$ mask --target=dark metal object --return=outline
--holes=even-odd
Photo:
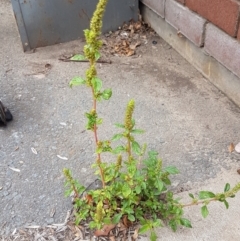
[[[5,125],[7,125],[7,122],[12,120],[13,118],[13,117],[10,111],[5,107],[4,106],[0,100],[0,126]]]
[[[24,51],[30,50],[36,48],[74,40],[83,37],[83,30],[89,27],[90,20],[98,2],[98,0],[11,0],[15,18],[17,23],[23,46]],[[138,0],[109,0],[103,22],[103,32],[105,32],[116,29],[124,23],[132,19],[137,20],[138,16]]]

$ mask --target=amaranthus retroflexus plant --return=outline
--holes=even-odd
[[[240,190],[240,183],[231,189],[229,184],[225,185],[224,192],[216,194],[208,191],[202,191],[195,197],[191,194],[189,194],[192,200],[190,204],[182,204],[179,199],[174,197],[173,192],[168,189],[171,184],[169,176],[178,173],[177,167],[171,166],[163,167],[163,164],[156,151],[150,151],[146,154],[146,144],[140,145],[136,140],[135,135],[144,133],[142,129],[137,129],[133,114],[135,106],[135,100],[130,100],[127,105],[123,122],[115,124],[120,131],[113,136],[110,140],[101,140],[98,135],[98,128],[103,120],[98,116],[97,107],[97,103],[102,100],[109,100],[112,95],[112,89],[103,89],[101,79],[97,77],[96,63],[100,56],[100,49],[102,45],[100,38],[103,15],[107,4],[107,0],[99,0],[96,10],[93,15],[90,25],[90,29],[84,31],[86,41],[83,58],[89,60],[89,67],[86,71],[85,78],[75,77],[70,81],[70,87],[81,85],[85,85],[90,89],[90,93],[92,100],[92,108],[85,115],[87,119],[86,129],[92,131],[94,135],[96,160],[92,166],[97,169],[96,174],[100,179],[102,185],[97,189],[89,190],[77,182],[72,176],[70,170],[64,168],[64,173],[68,189],[66,195],[74,194],[74,199],[75,221],[77,225],[83,221],[88,221],[90,228],[95,228],[99,229],[105,224],[129,223],[132,225],[137,223],[141,223],[140,233],[150,230],[150,240],[155,241],[157,238],[154,229],[163,225],[163,221],[168,223],[169,226],[175,231],[178,225],[182,225],[186,227],[192,227],[190,221],[183,217],[183,208],[194,205],[202,205],[201,211],[204,218],[208,215],[207,205],[213,201],[221,201],[228,208],[227,198],[232,197]],[[102,156],[103,152],[108,152],[112,153],[114,161],[110,163],[104,162]],[[120,144],[114,148],[112,148],[111,142],[121,140]]]
[[[92,109],[85,115],[88,119],[87,130],[93,130],[96,147],[98,150],[102,147],[103,143],[102,141],[99,141],[97,130],[97,125],[101,124],[102,119],[98,117],[97,108],[97,101],[103,99],[108,100],[112,94],[112,90],[108,89],[102,90],[102,81],[97,77],[96,62],[100,57],[100,53],[99,51],[102,45],[102,41],[99,39],[100,33],[101,35],[102,21],[103,15],[107,4],[107,0],[100,0],[94,13],[90,23],[90,29],[85,30],[84,33],[86,41],[86,45],[84,47],[84,56],[90,63],[89,67],[86,71],[86,78],[77,77],[73,78],[70,84],[71,88],[73,86],[84,84],[91,89],[93,104]],[[101,165],[101,152],[97,151],[97,157],[96,162],[100,171],[100,174],[102,182],[102,186],[105,187],[105,180],[104,173],[103,169]],[[105,149],[110,149],[109,145],[104,141]]]

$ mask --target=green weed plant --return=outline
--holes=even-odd
[[[229,183],[226,184],[223,192],[217,194],[207,191],[202,191],[196,196],[189,194],[192,201],[188,204],[181,204],[179,198],[175,198],[173,192],[168,189],[171,185],[170,175],[174,175],[179,173],[178,169],[173,166],[163,167],[162,161],[158,156],[156,151],[146,151],[147,147],[146,144],[141,145],[137,141],[135,137],[145,131],[136,128],[136,124],[133,115],[135,104],[134,100],[129,101],[126,108],[124,122],[115,124],[119,131],[110,140],[100,140],[98,134],[98,129],[101,124],[103,119],[98,116],[97,105],[101,100],[109,100],[112,95],[112,90],[108,88],[103,90],[102,80],[97,77],[96,63],[100,56],[100,50],[102,43],[99,37],[101,33],[103,15],[107,4],[107,0],[100,0],[91,20],[90,28],[84,31],[86,42],[83,56],[76,56],[89,61],[89,68],[87,69],[85,78],[75,77],[70,81],[70,87],[84,85],[89,88],[92,98],[92,108],[85,115],[87,119],[86,129],[92,131],[94,137],[96,149],[96,160],[93,165],[96,170],[96,174],[101,182],[101,188],[96,190],[88,190],[76,180],[72,176],[70,169],[64,169],[64,173],[66,180],[66,196],[74,193],[74,199],[75,221],[77,225],[84,221],[89,223],[90,228],[95,229],[100,229],[107,224],[117,224],[125,218],[131,223],[136,223],[140,224],[139,234],[150,230],[150,240],[153,241],[157,239],[155,228],[160,227],[167,223],[174,232],[179,225],[191,228],[191,221],[183,217],[184,211],[184,207],[195,205],[202,205],[201,212],[204,218],[208,216],[208,204],[213,201],[221,201],[228,209],[229,205],[226,199],[234,197],[236,193],[240,190],[240,183],[231,189]],[[110,163],[104,162],[102,157],[105,152],[112,153],[114,162]],[[112,143],[119,141],[126,144],[120,144],[113,148]]]

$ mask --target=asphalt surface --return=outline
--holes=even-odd
[[[61,55],[81,52],[84,42],[78,41],[37,49],[35,53],[23,53],[19,37],[9,1],[3,0],[0,4],[0,97],[3,102],[12,112],[14,119],[6,128],[0,128],[0,235],[7,235],[15,228],[34,224],[43,225],[62,222],[71,206],[70,200],[64,197],[64,178],[61,171],[65,167],[72,169],[74,176],[80,180],[82,184],[87,185],[94,180],[93,171],[90,167],[94,159],[92,133],[85,131],[85,119],[84,114],[91,106],[91,100],[89,91],[82,87],[70,89],[68,83],[72,77],[78,75],[83,76],[87,63],[68,63],[57,60]],[[232,142],[238,144],[240,137],[240,108],[235,105],[223,94],[208,81],[166,43],[158,37],[153,37],[157,44],[153,45],[151,40],[144,46],[139,46],[137,58],[125,57],[112,57],[113,64],[98,64],[99,75],[104,81],[104,86],[113,88],[113,96],[110,101],[99,103],[99,115],[104,117],[104,123],[99,131],[102,139],[111,138],[116,130],[113,124],[123,120],[125,106],[129,99],[134,98],[136,102],[135,116],[138,128],[146,129],[146,133],[138,138],[141,143],[147,142],[149,149],[156,149],[164,161],[165,165],[176,165],[181,173],[173,178],[173,188],[178,192],[186,191],[209,183],[223,173],[231,179],[235,169],[239,166],[240,155],[234,152],[230,153],[227,146]],[[212,240],[207,238],[197,240]],[[236,214],[240,211],[239,205]]]

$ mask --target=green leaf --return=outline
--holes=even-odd
[[[159,152],[154,151],[150,151],[149,150],[148,155],[150,159],[155,159],[157,157],[158,153]]]
[[[124,134],[116,134],[112,137],[112,141],[115,141],[120,139],[125,136],[122,135]]]
[[[126,150],[125,147],[121,146],[119,146],[112,150],[112,153],[117,154],[121,153],[121,152]]]
[[[72,191],[73,190],[69,189],[65,191],[64,195],[65,197],[69,197],[71,195]]]
[[[204,205],[203,207],[202,205],[201,212],[202,215],[205,219],[207,217],[209,213],[208,209],[206,205]]]
[[[181,225],[186,226],[184,227],[192,228],[191,222],[187,219],[183,218],[181,218],[180,221]]]
[[[230,189],[230,184],[228,183],[226,183],[224,190],[224,192],[228,192]]]
[[[223,201],[224,203],[227,210],[229,208],[229,204],[226,200]]]
[[[138,129],[135,129],[131,130],[131,133],[134,134],[141,134],[145,132],[144,130]]]
[[[132,129],[135,125],[135,119],[133,119],[131,120],[132,124]]]
[[[132,144],[132,148],[134,152],[138,155],[142,154],[141,153],[141,148],[139,144],[135,141],[133,141]]]
[[[199,199],[203,199],[214,198],[215,196],[215,194],[211,192],[207,191],[200,191],[199,194]]]
[[[144,190],[146,190],[147,186],[146,182],[142,182],[141,185]]]
[[[179,172],[179,170],[175,167],[173,166],[169,166],[164,169],[164,170],[170,174],[178,174]]]
[[[157,236],[155,232],[156,231],[151,231],[150,237],[150,241],[156,241],[157,240]]]
[[[75,77],[70,81],[69,85],[72,89],[73,86],[76,86],[81,85],[86,83],[86,82],[83,78],[79,77]]]
[[[108,100],[111,98],[112,94],[112,90],[110,89],[105,89],[102,93],[102,97],[103,99]]]
[[[77,54],[73,56],[69,59],[71,60],[75,60],[79,61],[80,60],[86,60],[85,56],[80,54]]]
[[[96,121],[96,124],[100,125],[101,123],[102,125],[103,119],[102,118],[98,118]]]
[[[136,186],[135,189],[136,194],[140,194],[141,192],[141,187],[140,186]]]
[[[188,194],[190,198],[191,197],[193,199],[194,199],[194,195],[190,193]]]
[[[177,222],[173,219],[169,221],[169,225],[174,232],[176,232],[177,228]]]
[[[142,225],[139,230],[140,235],[141,234],[146,232],[150,229],[152,228],[150,224],[148,223],[143,225]]]
[[[155,186],[158,190],[160,192],[163,190],[164,184],[161,180],[157,179],[155,182]]]
[[[100,91],[102,87],[102,80],[96,77],[92,78],[92,83],[95,93]]]
[[[128,219],[132,222],[136,221],[135,220],[135,217],[131,214],[128,214]]]
[[[122,216],[122,215],[120,212],[119,214],[115,214],[112,221],[114,224],[118,224]]]
[[[153,227],[161,227],[162,225],[162,221],[160,219],[156,219],[153,224]]]
[[[95,52],[95,60],[97,61],[101,56],[99,51]]]
[[[125,125],[119,123],[115,123],[114,125],[119,128],[125,128]]]
[[[124,184],[122,188],[122,194],[124,198],[127,198],[131,193],[131,189],[129,185],[125,184]]]
[[[106,224],[111,224],[112,222],[111,218],[107,217],[106,216],[103,220],[103,223]]]

